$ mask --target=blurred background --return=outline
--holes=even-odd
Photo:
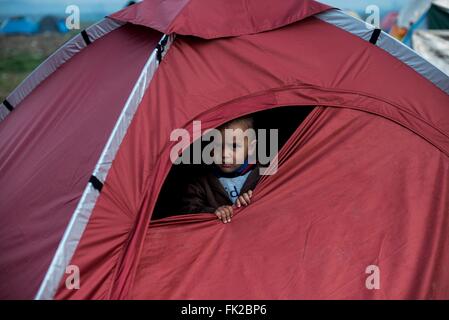
[[[0,0],[0,101],[3,101],[10,92],[18,86],[20,82],[44,60],[64,43],[85,28],[100,20],[105,16],[121,9],[135,1],[123,0]],[[80,29],[70,30],[66,27],[66,18],[71,14],[66,12],[66,8],[71,5],[79,6],[80,20]]]
[[[140,1],[118,0],[0,0],[0,101],[4,99],[30,72],[66,41],[88,26],[100,20],[105,16]],[[413,48],[449,75],[449,0],[321,0],[321,2],[337,7],[358,18],[370,23],[378,23],[381,28],[395,37],[406,45]],[[66,13],[66,8],[74,4],[79,8],[80,18],[80,29],[68,30],[66,20],[70,13]],[[379,19],[372,19],[377,10]]]

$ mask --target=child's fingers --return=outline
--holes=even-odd
[[[225,207],[222,207],[218,209],[218,214],[217,212],[218,219],[222,221],[223,222],[227,221],[226,220],[226,212]]]
[[[251,201],[249,195],[246,193],[245,193],[242,195],[245,200],[247,204],[245,205],[249,205]]]
[[[235,204],[238,208],[242,206],[241,205],[239,198],[238,197],[235,203]]]
[[[233,216],[233,211],[231,206],[224,206],[219,208],[218,208],[215,213],[216,214],[218,219],[222,221],[223,223],[227,223],[231,221],[231,217]]]
[[[247,203],[244,197],[242,196],[244,195],[238,197],[240,204],[246,206],[247,204]]]
[[[230,215],[228,211],[226,209],[226,212],[223,217],[223,223],[228,223],[230,221],[230,217],[229,217]]]
[[[241,205],[247,206],[250,202],[249,196],[245,193],[240,196],[240,202],[243,204]]]
[[[252,190],[248,190],[248,192],[244,193],[240,196],[237,199],[235,203],[236,207],[246,206],[250,204],[251,202],[251,198],[253,193]]]
[[[215,213],[218,219],[225,223],[231,222],[231,219],[233,215],[233,210],[232,206],[225,206],[218,208],[215,212]]]
[[[226,222],[224,223],[231,222],[232,212],[233,214],[232,208],[233,207],[229,206],[225,208],[226,212]]]

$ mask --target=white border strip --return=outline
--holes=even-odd
[[[43,81],[54,72],[62,65],[87,46],[81,34],[78,34],[68,41],[63,45],[43,62],[17,86],[15,90],[10,93],[6,98],[6,100],[16,107]],[[91,42],[93,42],[110,32],[125,24],[125,23],[114,20],[109,18],[105,18],[99,22],[87,28],[86,31]],[[0,106],[4,110],[0,110],[0,122],[11,112],[2,105]]]
[[[10,112],[2,102],[0,105],[0,123]]]
[[[69,223],[41,285],[35,299],[52,299],[56,292],[67,267],[71,260],[87,224],[100,192],[93,188],[92,183],[88,183]],[[113,160],[116,154],[137,109],[159,64],[157,60],[157,49],[155,49],[150,56],[143,69],[122,111],[94,170],[93,175],[97,177],[100,181],[104,182]],[[167,52],[175,37],[164,35],[167,41],[163,55]]]
[[[384,32],[382,31],[376,44],[377,46],[403,62],[433,83],[443,91],[449,95],[449,78],[445,73],[421,56],[416,52],[401,42]],[[347,14],[337,9],[333,9],[317,15],[315,16],[323,21],[334,25],[363,39],[369,41],[375,27],[365,22]]]

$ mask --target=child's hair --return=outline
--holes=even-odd
[[[219,127],[219,129],[224,129],[228,128],[231,124],[238,123],[243,123],[246,125],[246,129],[256,129],[255,126],[255,122],[254,118],[250,115],[246,115],[248,116],[245,116],[231,120],[224,124]]]

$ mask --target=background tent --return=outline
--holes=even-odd
[[[65,33],[69,31],[66,26],[65,21],[65,19],[58,18],[54,16],[44,16],[40,21],[39,28],[39,32],[56,32]]]
[[[62,47],[22,83],[0,106],[0,251],[0,293],[2,298],[77,299],[172,298],[242,299],[337,298],[449,298],[449,235],[448,231],[449,193],[449,81],[446,75],[398,41],[352,17],[314,1],[242,1],[178,1],[145,1],[127,8],[84,31]],[[279,172],[262,180],[256,189],[252,206],[238,210],[232,223],[224,226],[209,214],[195,214],[150,221],[160,191],[171,168],[169,135],[174,128],[185,128],[192,134],[192,120],[202,120],[203,129],[215,127],[229,120],[253,112],[288,106],[304,107],[316,106],[279,152]],[[381,283],[378,290],[366,288],[367,271],[371,265],[379,266]],[[70,289],[71,265],[80,269],[80,289]]]
[[[449,75],[449,29],[445,30],[418,30],[414,33],[412,37],[413,45],[414,49],[418,52],[425,58],[430,61],[444,72]]]
[[[449,0],[434,0],[427,14],[428,26],[429,29],[449,29]]]
[[[22,17],[13,17],[5,20],[0,27],[0,34],[10,35],[17,34],[33,34],[38,32],[39,28],[39,23],[35,22],[28,18]]]
[[[449,0],[412,0],[398,13],[396,29],[394,29],[392,33],[406,44],[412,47],[412,37],[416,30],[442,30],[449,29]]]
[[[449,75],[449,58],[447,52],[449,42],[447,34],[449,31],[449,0],[429,0],[427,1],[411,1],[400,13],[398,17],[398,26],[404,30],[403,34],[404,36],[402,40],[405,44],[414,48],[417,52],[430,61],[444,72]]]

